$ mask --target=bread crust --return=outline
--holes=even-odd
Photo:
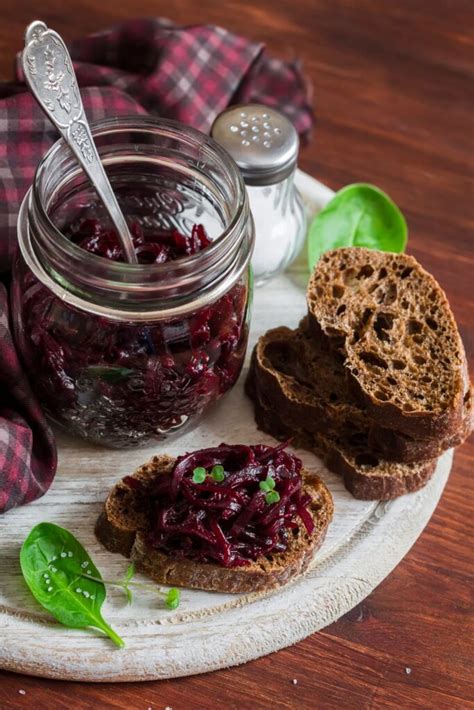
[[[369,412],[352,397],[346,383],[344,368],[333,354],[331,359],[318,340],[313,342],[307,330],[307,319],[303,319],[298,329],[292,330],[286,327],[279,327],[270,330],[259,339],[252,354],[250,369],[266,399],[279,414],[279,418],[292,429],[304,429],[311,432],[333,435],[350,440],[355,436],[366,441],[368,449],[388,460],[403,463],[413,463],[436,457],[446,450],[461,443],[468,435],[472,427],[472,393],[468,393],[463,411],[463,419],[457,431],[447,438],[435,437],[415,438],[388,428],[371,419]],[[300,362],[310,362],[315,371],[312,380],[306,371],[303,376],[310,380],[302,384],[292,372],[292,368],[304,370]],[[323,382],[329,375],[334,382],[334,387],[338,389],[339,401],[333,404],[328,397]],[[293,358],[299,360],[299,364],[287,362]],[[283,364],[279,367],[279,359]]]
[[[355,498],[363,500],[389,500],[419,489],[423,487],[435,471],[437,459],[429,459],[416,464],[403,464],[381,461],[374,465],[357,464],[356,457],[357,453],[347,449],[339,442],[335,441],[320,433],[306,431],[302,429],[291,429],[279,417],[260,391],[251,375],[247,380],[246,391],[252,397],[255,407],[255,418],[258,427],[278,439],[285,440],[290,438],[294,445],[311,451],[323,459],[329,469],[342,477],[345,486]]]
[[[160,584],[231,593],[244,593],[268,590],[284,585],[305,571],[313,558],[314,552],[322,545],[333,514],[333,503],[331,494],[323,482],[315,475],[306,470],[302,471],[305,491],[313,498],[309,508],[316,526],[313,534],[309,537],[303,525],[299,528],[297,537],[290,540],[288,549],[283,553],[275,553],[245,567],[229,568],[213,563],[196,562],[186,558],[174,558],[147,545],[148,511],[146,507],[146,489],[156,476],[169,472],[175,460],[166,456],[157,456],[139,468],[132,476],[142,482],[142,491],[140,495],[122,480],[111,491],[98,518],[95,529],[96,536],[109,551],[119,553],[133,560],[139,570]]]

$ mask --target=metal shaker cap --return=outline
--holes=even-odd
[[[246,184],[262,186],[279,182],[291,174],[296,165],[299,144],[298,135],[292,123],[279,112],[272,108],[257,104],[231,106],[217,117],[211,129],[211,135],[234,159],[241,171]]]

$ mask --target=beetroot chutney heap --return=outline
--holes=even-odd
[[[174,558],[186,558],[201,562],[215,562],[229,568],[247,565],[269,554],[285,552],[292,535],[303,526],[310,537],[315,525],[309,507],[313,499],[303,488],[302,461],[285,450],[287,443],[272,447],[261,445],[222,445],[197,451],[178,457],[171,473],[158,476],[152,490],[143,487],[143,503],[148,511],[149,523],[148,544]],[[139,495],[143,484],[135,477],[127,476],[122,481]]]

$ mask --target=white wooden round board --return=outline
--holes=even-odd
[[[56,623],[38,606],[24,585],[19,568],[19,548],[32,526],[41,521],[51,521],[70,529],[86,547],[105,578],[119,578],[128,564],[123,557],[106,552],[94,538],[93,526],[109,487],[158,451],[157,447],[128,451],[111,451],[60,435],[59,440],[59,468],[52,488],[42,499],[0,517],[0,668],[51,678],[91,681],[134,681],[167,678],[195,674],[243,663],[294,643],[333,622],[365,598],[401,560],[423,530],[437,504],[451,469],[452,451],[441,456],[435,475],[423,490],[387,503],[355,501],[337,476],[329,473],[314,455],[298,450],[306,467],[317,471],[329,486],[335,501],[335,515],[322,548],[316,553],[310,572],[271,594],[235,595],[183,590],[179,610],[171,611],[161,608],[154,595],[140,592],[129,607],[120,591],[109,591],[102,613],[125,641],[126,647],[121,651],[97,631],[70,630]],[[252,407],[243,392],[244,372],[234,390],[207,416],[198,429],[165,446],[170,455],[222,443],[275,443],[272,438],[256,430]],[[272,326],[297,324],[305,312],[305,289],[308,276],[303,255],[290,271],[255,292],[249,351],[259,336]],[[300,171],[296,180],[306,202],[310,217],[332,197],[332,191]]]

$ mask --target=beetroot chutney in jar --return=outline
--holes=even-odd
[[[202,413],[237,381],[246,351],[249,317],[250,287],[249,261],[254,240],[253,227],[243,183],[236,165],[212,139],[176,122],[136,117],[97,123],[93,128],[100,155],[130,227],[139,264],[125,264],[117,236],[103,207],[63,140],[54,145],[39,165],[33,185],[21,208],[18,227],[20,249],[13,277],[12,291],[15,338],[34,390],[47,414],[70,433],[107,446],[124,447],[160,440],[196,425]]]

